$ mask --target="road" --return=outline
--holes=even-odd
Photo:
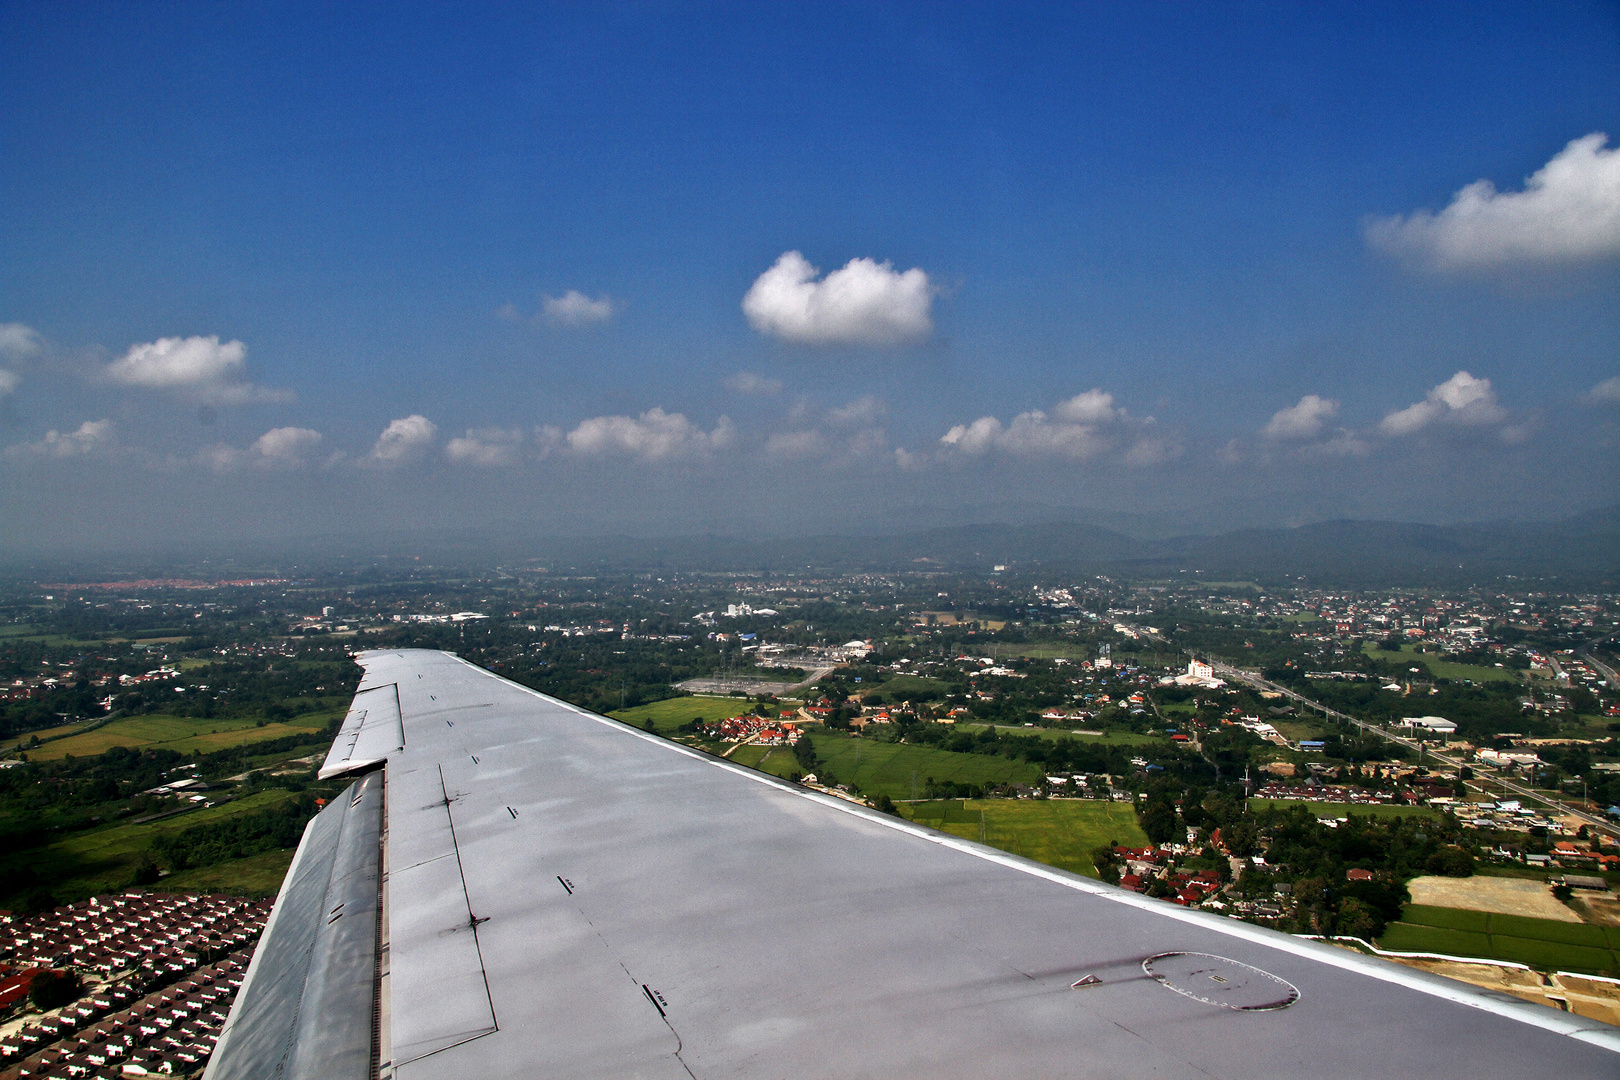
[[[1396,734],[1388,729],[1327,707],[1288,688],[1268,681],[1256,673],[1216,663],[1216,672],[1219,677],[1237,680],[1261,690],[1279,693],[1292,701],[1330,717],[1345,721],[1400,745],[1419,751],[1421,762],[1423,753],[1443,764],[1459,768],[1466,764],[1475,771],[1476,775],[1488,774],[1492,782],[1511,792],[1540,803],[1548,803],[1588,825],[1612,836],[1620,837],[1620,826],[1604,818],[1553,800],[1547,795],[1508,779],[1497,770],[1476,763],[1466,763],[1455,756],[1438,752],[1414,739]],[[1485,791],[1483,784],[1475,783],[1481,792]]]
[[[1576,650],[1576,654],[1588,664],[1597,670],[1608,683],[1610,687],[1616,686],[1620,681],[1615,669],[1596,659],[1592,651],[1595,646],[1609,639],[1610,635],[1606,635],[1588,642]]]

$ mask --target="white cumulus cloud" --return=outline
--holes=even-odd
[[[324,439],[321,433],[311,429],[295,427],[280,427],[269,430],[252,444],[249,451],[265,464],[287,467],[295,467],[307,464],[316,453],[321,449]]]
[[[1280,410],[1274,414],[1260,433],[1268,438],[1279,440],[1296,440],[1313,439],[1322,434],[1328,422],[1338,414],[1339,402],[1308,393],[1295,405]]]
[[[13,393],[21,381],[20,376],[11,370],[0,369],[0,400]]]
[[[456,464],[485,467],[503,467],[515,464],[523,446],[525,433],[520,429],[483,428],[468,430],[465,436],[450,439],[446,445],[445,454],[448,460]]]
[[[560,297],[542,296],[542,317],[553,325],[576,327],[605,323],[610,320],[616,309],[615,303],[606,295],[593,299],[577,290],[570,289]]]
[[[1574,140],[1526,181],[1522,192],[1500,192],[1485,178],[1459,189],[1451,203],[1437,214],[1425,211],[1368,220],[1366,238],[1373,245],[1440,270],[1462,270],[1528,263],[1576,262],[1620,256],[1620,148],[1606,149],[1607,135],[1596,132]]]
[[[0,323],[0,357],[10,360],[20,360],[37,354],[43,350],[43,340],[37,331],[21,322]]]
[[[407,465],[418,462],[424,458],[432,446],[437,434],[437,426],[421,414],[413,414],[407,417],[393,420],[382,433],[366,460],[374,465],[385,466]]]
[[[1615,376],[1598,383],[1583,395],[1584,400],[1592,404],[1620,404],[1620,376]]]
[[[1097,388],[1058,403],[1049,413],[1042,410],[1033,410],[1018,415],[1006,426],[994,416],[982,417],[970,423],[953,426],[940,440],[943,445],[968,455],[979,455],[993,450],[1022,455],[1054,455],[1080,459],[1095,457],[1115,445],[1116,440],[1107,428],[1124,417],[1124,410],[1115,408],[1113,396]]]
[[[1498,423],[1507,418],[1507,411],[1500,406],[1489,379],[1476,378],[1466,371],[1460,371],[1445,382],[1433,388],[1423,400],[1403,409],[1388,414],[1378,426],[1381,433],[1392,436],[1403,436],[1418,432],[1438,422],[1463,425],[1484,425]]]
[[[817,281],[818,271],[797,251],[788,251],[754,282],[742,301],[743,311],[756,331],[792,342],[813,345],[896,345],[925,338],[933,331],[930,308],[935,290],[923,270],[916,268],[897,273],[889,262],[879,263],[869,258],[856,258]]]
[[[1145,466],[1163,462],[1181,454],[1181,446],[1169,435],[1156,432],[1152,418],[1136,419],[1115,404],[1113,396],[1097,388],[1058,403],[1050,410],[1033,410],[1019,414],[1006,424],[992,415],[952,427],[939,441],[941,453],[974,457],[995,453],[1026,457],[1065,458],[1078,461],[1091,460],[1114,451],[1124,464]],[[917,455],[907,455],[901,459],[901,465],[917,465]]]
[[[667,413],[661,408],[655,407],[634,418],[626,416],[606,416],[587,419],[567,434],[566,441],[571,451],[582,456],[629,456],[648,461],[660,461],[701,456],[730,444],[735,433],[729,418],[721,417],[712,431],[706,432],[680,413]]]
[[[289,400],[292,393],[258,386],[248,380],[245,361],[246,346],[240,341],[221,342],[217,335],[163,338],[153,342],[133,346],[104,370],[107,378],[122,385],[171,392],[191,400],[214,405],[234,405]]]

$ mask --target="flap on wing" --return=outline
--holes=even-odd
[[[391,683],[360,691],[355,695],[351,707],[322,767],[317,774],[321,780],[356,771],[377,764],[404,747],[404,737],[397,685]]]
[[[442,768],[431,766],[390,776],[390,800],[388,894],[391,981],[390,1020],[393,1065],[398,1066],[489,1033],[497,1027],[478,939],[477,918],[470,908],[456,837],[453,810],[458,793],[446,787]]]
[[[209,1080],[244,1080],[272,1075],[291,1080],[362,1080],[373,1075],[373,1005],[376,1000],[378,907],[383,778],[375,773],[356,782],[309,823],[206,1074]]]

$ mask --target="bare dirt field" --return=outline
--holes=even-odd
[[[1482,911],[1576,923],[1582,922],[1580,916],[1553,897],[1549,885],[1533,880],[1477,876],[1462,878],[1426,876],[1413,879],[1407,884],[1414,904]]]
[[[1399,958],[1396,962],[1485,988],[1507,993],[1525,1000],[1557,1008],[1611,1024],[1620,1024],[1620,987],[1611,982],[1566,974],[1547,975],[1490,964],[1470,964]]]
[[[1610,980],[1591,978],[1570,974],[1548,974],[1486,962],[1471,963],[1400,957],[1385,957],[1389,961],[1487,989],[1509,994],[1521,999],[1620,1026],[1620,985]]]

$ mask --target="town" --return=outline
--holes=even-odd
[[[1548,984],[1513,989],[1513,963],[1543,970],[1588,1014],[1618,1020],[1604,980],[1620,976],[1620,689],[1613,675],[1620,595],[1540,588],[1350,591],[1247,583],[1066,577],[1034,569],[831,574],[626,572],[526,565],[473,574],[414,564],[295,575],[282,571],[229,580],[8,582],[0,596],[0,825],[5,831],[0,1048],[14,1075],[132,1075],[197,1071],[279,883],[303,822],[338,790],[313,775],[355,688],[354,651],[382,647],[443,647],[520,683],[743,766],[1173,903],[1323,938],[1546,1001]],[[1487,921],[1458,931],[1456,910]]]

